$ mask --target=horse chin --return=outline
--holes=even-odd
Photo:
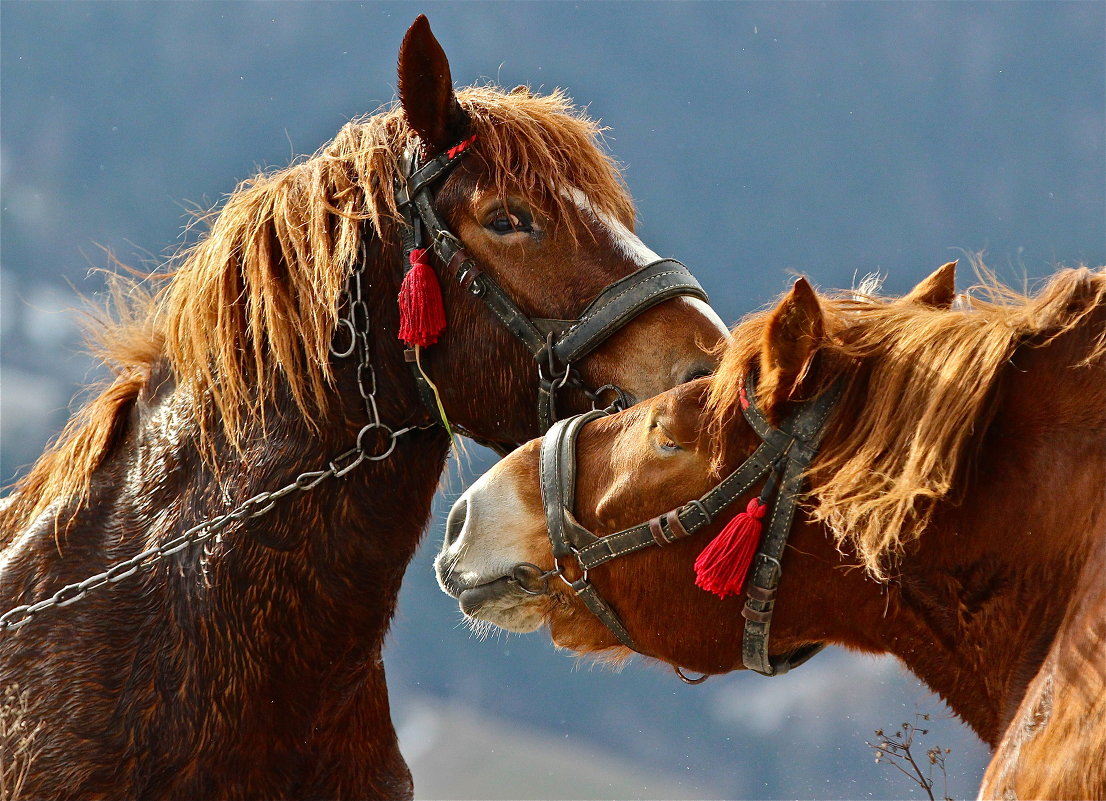
[[[508,631],[518,633],[531,633],[544,623],[543,606],[539,597],[525,593],[507,575],[495,580],[461,590],[457,596],[461,610],[468,619],[493,625]]]

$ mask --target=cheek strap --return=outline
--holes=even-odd
[[[540,456],[541,493],[552,551],[556,560],[579,554],[581,548],[585,548],[601,540],[577,521],[574,515],[576,472],[576,444],[580,429],[588,422],[606,416],[606,411],[594,411],[555,422],[542,440]],[[588,570],[580,565],[581,576],[573,582],[561,577],[597,618],[612,632],[622,645],[635,651],[641,652],[615,611],[598,593],[588,579]]]

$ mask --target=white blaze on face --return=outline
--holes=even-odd
[[[645,266],[662,258],[647,246],[621,222],[595,207],[583,192],[573,187],[568,193],[571,200],[583,211],[589,214],[601,224],[608,231],[615,246],[624,256],[640,266]]]
[[[728,339],[730,335],[730,330],[715,311],[709,304],[698,298],[694,297],[683,296],[675,300],[684,302],[700,312],[711,324],[715,326],[721,336]]]

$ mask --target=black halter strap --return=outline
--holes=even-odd
[[[607,625],[623,645],[639,651],[617,614],[588,581],[588,571],[611,560],[648,547],[668,545],[702,530],[759,482],[774,474],[778,493],[745,586],[746,602],[742,614],[745,619],[742,653],[745,667],[767,676],[780,675],[808,660],[825,646],[817,642],[780,657],[768,656],[768,637],[775,597],[782,571],[781,560],[803,485],[803,476],[815,456],[841,389],[838,385],[797,409],[778,429],[771,426],[755,404],[755,378],[749,374],[743,387],[748,403],[743,405],[744,416],[762,441],[750,457],[703,496],[642,524],[599,538],[580,524],[573,515],[576,472],[576,441],[583,426],[606,413],[596,411],[557,422],[543,438],[540,460],[541,488],[551,546],[560,571],[560,559],[574,555],[583,576],[570,584],[592,612]]]
[[[420,166],[416,151],[407,153],[400,164],[404,178],[397,180],[395,189],[397,205],[403,217],[404,264],[408,266],[411,250],[430,247],[445,270],[444,276],[482,300],[500,323],[524,345],[538,363],[538,424],[542,433],[558,418],[556,400],[558,390],[573,385],[598,403],[604,389],[614,390],[617,402],[625,399],[625,393],[616,386],[604,387],[598,392],[589,392],[571,367],[636,316],[671,297],[688,296],[707,301],[707,295],[688,269],[677,260],[663,259],[647,265],[604,288],[576,320],[557,320],[529,317],[489,274],[485,273],[435,211],[433,188],[453,170],[474,140],[469,138]],[[404,354],[411,367],[421,399],[435,421],[443,423],[432,388],[416,365],[413,348]],[[476,439],[502,453],[507,452],[497,444]]]
[[[575,505],[576,465],[576,444],[580,429],[590,421],[605,416],[606,412],[597,410],[565,419],[554,424],[544,437],[541,446],[541,490],[553,555],[557,561],[574,554],[579,558],[581,552],[601,540],[577,521],[572,512]],[[581,561],[581,576],[575,581],[565,580],[568,585],[597,617],[611,630],[622,644],[633,650],[639,650],[616,613],[599,595],[588,579],[588,570]]]

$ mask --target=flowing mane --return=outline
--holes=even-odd
[[[1106,311],[1106,272],[1081,268],[1060,271],[1035,295],[1022,294],[985,275],[982,285],[962,296],[954,309],[946,310],[873,296],[856,294],[819,298],[826,319],[826,336],[815,359],[816,393],[843,375],[845,382],[835,419],[849,421],[848,428],[832,423],[816,467],[812,471],[808,503],[813,517],[829,526],[839,546],[850,545],[871,575],[885,581],[897,555],[928,525],[938,501],[954,496],[958,480],[983,438],[977,436],[989,423],[1000,373],[1019,347],[1041,347],[1085,324],[1094,312]],[[760,355],[769,312],[757,312],[736,325],[710,389],[709,414],[716,444],[721,447],[723,430],[739,415],[739,392],[743,377]],[[1073,366],[1087,365],[1106,354],[1106,330],[1099,315],[1099,329],[1090,330],[1086,352]]]
[[[398,216],[392,186],[398,175],[397,158],[417,141],[401,107],[394,105],[381,113],[349,122],[330,143],[300,163],[243,181],[207,219],[210,227],[198,242],[172,259],[160,291],[114,278],[110,306],[91,331],[97,353],[116,376],[107,388],[85,405],[16,487],[12,500],[0,508],[0,528],[13,533],[54,503],[66,504],[75,515],[87,494],[92,475],[124,431],[128,412],[153,375],[164,369],[191,400],[198,420],[211,413],[229,442],[236,445],[264,414],[279,387],[285,387],[309,426],[318,424],[330,400],[333,378],[328,351],[337,318],[340,294],[359,254],[363,220],[385,241]],[[584,213],[565,190],[571,186],[587,196],[597,210],[633,226],[634,210],[617,165],[601,146],[602,127],[575,107],[560,89],[546,96],[485,86],[458,90],[457,97],[479,142],[468,157],[485,161],[502,197],[508,180],[527,202],[558,220],[577,219]]]

